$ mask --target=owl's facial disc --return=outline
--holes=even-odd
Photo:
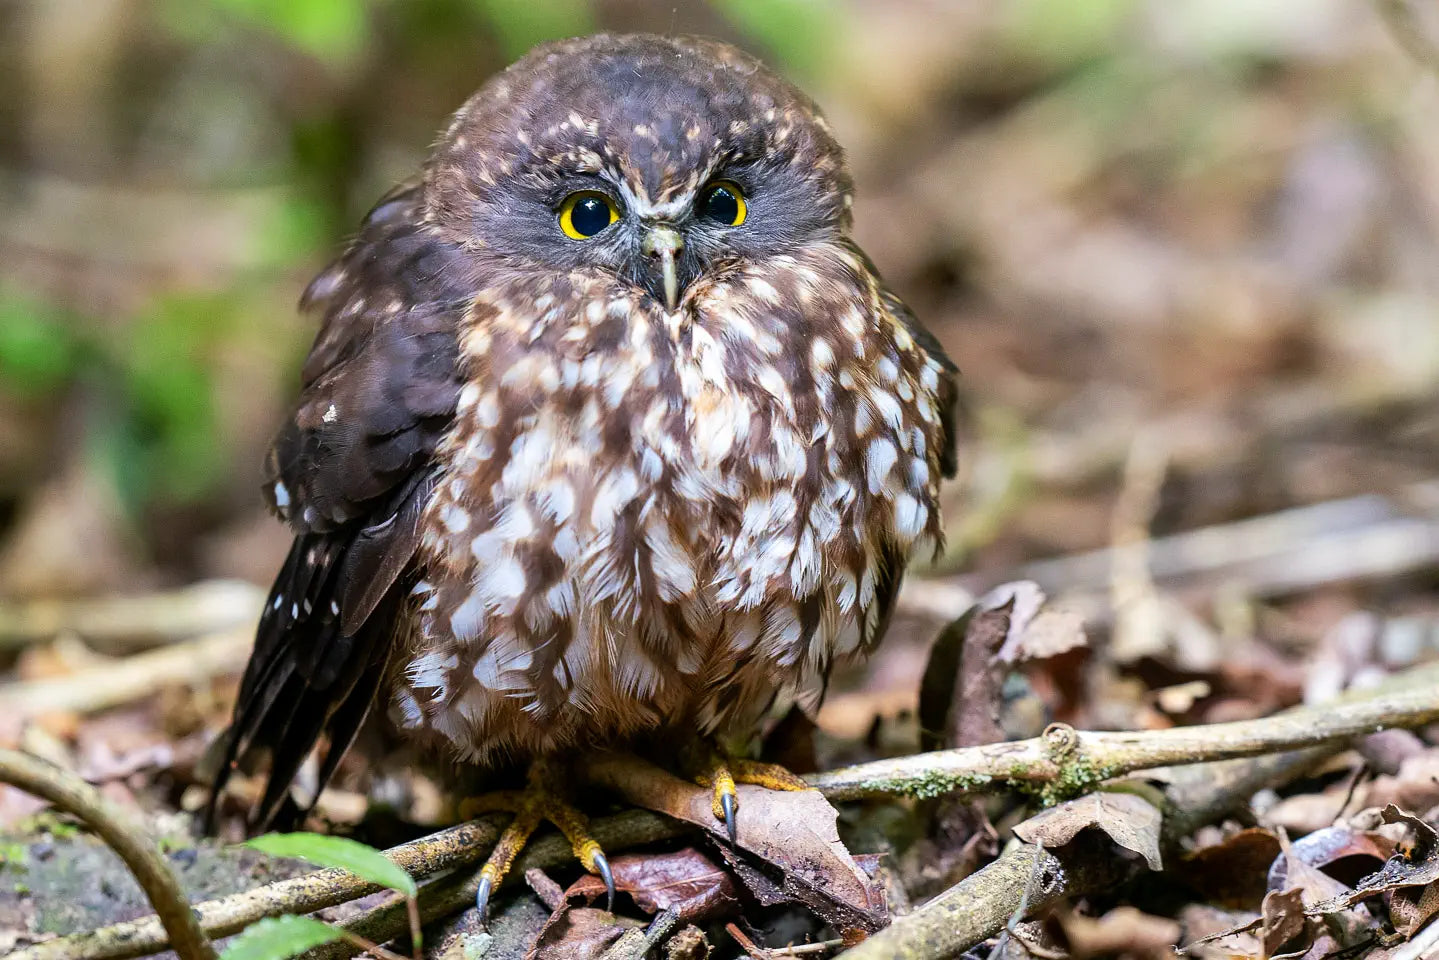
[[[687,292],[734,269],[797,253],[847,234],[850,220],[850,182],[839,147],[817,108],[807,97],[748,55],[718,42],[694,38],[644,35],[602,35],[543,46],[491,81],[457,113],[427,165],[426,194],[430,217],[444,235],[468,250],[476,263],[533,273],[607,276],[641,291],[672,312],[686,308]]]

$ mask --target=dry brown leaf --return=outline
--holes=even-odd
[[[642,927],[641,922],[625,917],[620,917],[603,910],[585,907],[572,907],[563,903],[552,915],[540,932],[535,943],[526,955],[526,960],[592,960],[600,956],[628,930]]]
[[[1162,869],[1159,839],[1162,816],[1158,809],[1137,794],[1100,791],[1058,805],[1043,811],[1014,828],[1014,833],[1024,841],[1051,849],[1068,844],[1083,828],[1094,827],[1104,832],[1118,845],[1141,855],[1151,870],[1158,871]]]
[[[1342,860],[1354,857],[1368,858],[1380,865],[1388,860],[1394,849],[1394,842],[1382,834],[1374,831],[1356,829],[1350,825],[1340,824],[1317,830],[1291,843],[1288,850],[1276,856],[1270,869],[1267,885],[1269,890],[1279,890],[1297,886],[1288,878],[1288,863],[1292,856],[1310,867],[1322,869]]]
[[[1060,914],[1059,919],[1074,960],[1103,955],[1123,954],[1129,957],[1172,958],[1181,934],[1180,924],[1174,920],[1146,914],[1135,908],[1126,906],[1116,908],[1096,919],[1072,912]]]
[[[1022,630],[1012,644],[1001,650],[1000,657],[1011,663],[1048,659],[1087,645],[1088,639],[1084,627],[1084,618],[1078,611],[1061,608],[1041,610]]]
[[[1260,936],[1265,956],[1275,957],[1283,947],[1300,937],[1304,938],[1303,945],[1298,949],[1300,953],[1307,950],[1312,937],[1301,890],[1295,889],[1284,891],[1273,891],[1265,896],[1262,906]]]
[[[738,904],[737,894],[731,876],[692,846],[673,853],[629,855],[613,858],[610,862],[617,891],[627,893],[643,911],[652,915],[673,907],[681,922],[706,922],[731,913]],[[584,897],[589,904],[606,894],[604,882],[594,875],[584,874],[565,891],[565,898]]]
[[[1202,894],[1206,900],[1226,907],[1238,909],[1257,905],[1266,894],[1269,869],[1280,852],[1280,843],[1274,833],[1261,828],[1249,828],[1230,835],[1218,843],[1200,848],[1184,856],[1182,879]]]
[[[1376,777],[1368,786],[1364,796],[1364,806],[1382,807],[1392,804],[1401,809],[1418,810],[1427,810],[1439,804],[1439,750],[1430,749],[1420,754],[1403,760],[1396,775]]]
[[[591,778],[623,795],[628,801],[698,826],[719,841],[718,848],[732,869],[761,901],[778,890],[784,900],[803,903],[839,929],[877,930],[889,920],[882,890],[869,878],[844,847],[837,830],[838,813],[817,790],[777,791],[745,784],[737,786],[739,802],[737,845],[730,847],[722,823],[713,816],[711,791],[683,780],[637,757],[617,754],[598,758],[588,767]],[[766,877],[766,868],[776,876]]]
[[[1260,918],[1255,911],[1227,911],[1205,904],[1189,904],[1179,911],[1179,920],[1184,932],[1182,956],[1204,960],[1231,960],[1236,957],[1250,957],[1259,955],[1261,945],[1253,930],[1257,929]]]
[[[1418,930],[1434,913],[1437,905],[1433,896],[1425,896],[1439,881],[1439,835],[1426,822],[1390,804],[1379,814],[1384,823],[1404,825],[1409,828],[1411,841],[1403,846],[1377,871],[1361,879],[1352,890],[1347,889],[1311,906],[1311,915],[1330,915],[1354,906],[1375,895],[1388,894],[1391,910],[1395,915],[1396,928],[1403,922],[1410,932]]]
[[[1411,937],[1426,925],[1439,911],[1439,885],[1431,884],[1421,887],[1409,887],[1393,890],[1389,895],[1389,905],[1390,919],[1396,931],[1402,936]]]

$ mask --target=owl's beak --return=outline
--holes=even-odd
[[[672,226],[658,224],[649,228],[642,242],[642,250],[647,256],[659,258],[667,310],[673,312],[677,306],[679,293],[676,257],[682,251],[684,243],[682,235]]]

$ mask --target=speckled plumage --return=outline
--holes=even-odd
[[[268,497],[298,536],[265,615],[237,709],[230,757],[265,747],[273,760],[262,816],[274,813],[298,764],[323,735],[330,743],[323,780],[375,701],[403,733],[480,763],[617,740],[670,724],[712,733],[751,724],[777,691],[817,686],[835,659],[870,648],[881,637],[908,555],[941,537],[937,483],[954,469],[954,368],[849,238],[851,190],[840,151],[814,104],[749,57],[719,42],[679,37],[603,36],[543,46],[489,82],[454,116],[419,181],[380,202],[345,255],[313,281],[303,305],[324,315],[295,418],[275,440]],[[620,206],[621,220],[584,243],[560,234],[554,210],[569,192],[602,189]],[[640,239],[657,222],[683,231],[679,304],[670,312]],[[744,188],[750,213],[739,227],[696,218],[697,193],[720,176]]]

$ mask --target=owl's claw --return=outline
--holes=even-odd
[[[588,820],[584,815],[558,797],[548,764],[537,760],[530,769],[527,788],[523,791],[502,791],[479,797],[469,804],[469,812],[490,811],[510,811],[516,815],[502,833],[481,871],[476,896],[476,905],[482,923],[486,922],[490,896],[501,884],[531,835],[542,820],[549,820],[564,834],[576,856],[587,870],[600,876],[605,884],[611,908],[614,900],[615,886],[611,868],[598,843],[589,834]]]
[[[722,821],[731,844],[737,843],[737,811],[740,804],[735,783],[746,783],[774,790],[795,791],[809,789],[809,785],[802,779],[779,765],[764,763],[741,758],[726,758],[716,751],[711,750],[707,771],[695,777],[696,783],[713,788],[712,811],[716,819]]]
[[[476,892],[476,907],[481,925],[486,927],[488,920],[488,912],[489,900],[493,887],[491,877],[487,875],[482,875]]]
[[[596,852],[593,856],[593,867],[605,884],[607,897],[606,910],[612,913],[616,890],[613,875],[607,859],[602,852]]]
[[[737,843],[737,822],[736,818],[737,798],[733,792],[727,792],[720,796],[723,818],[729,839],[732,844]]]

